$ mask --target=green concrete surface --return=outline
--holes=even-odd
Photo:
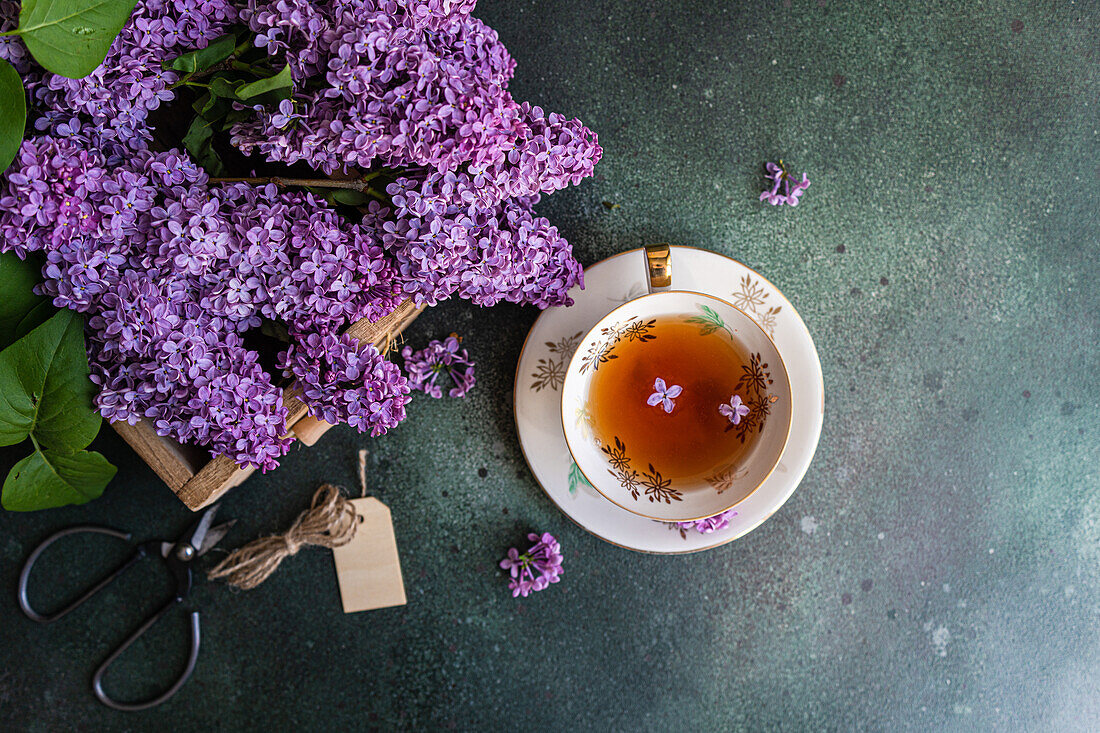
[[[477,13],[497,29],[518,61],[515,96],[580,118],[597,131],[605,152],[594,179],[544,199],[539,210],[555,222],[585,264],[656,240],[698,246],[737,257],[776,282],[802,314],[822,355],[827,405],[820,447],[802,486],[778,513],[752,534],[720,549],[686,557],[645,556],[607,545],[571,524],[539,490],[518,448],[510,406],[515,363],[535,309],[447,302],[422,317],[407,333],[412,345],[458,331],[478,363],[478,386],[465,401],[414,399],[405,425],[376,441],[341,427],[228,495],[221,512],[239,520],[228,547],[286,526],[323,480],[354,486],[356,449],[370,447],[370,486],[393,510],[408,592],[407,607],[343,615],[329,552],[304,551],[255,592],[240,592],[200,579],[189,604],[203,611],[203,648],[194,677],[176,698],[155,711],[122,715],[99,706],[88,689],[92,671],[169,586],[152,565],[53,627],[32,624],[13,601],[19,566],[36,542],[69,523],[109,523],[147,538],[178,533],[190,515],[120,440],[105,429],[96,446],[121,467],[104,497],[86,506],[0,518],[0,728],[7,730],[363,730],[372,729],[1088,731],[1100,729],[1100,145],[1100,9],[1096,2],[618,2],[486,0]],[[183,613],[172,617],[124,657],[110,683],[119,696],[153,692],[174,676],[186,655]],[[495,562],[530,529],[558,534],[566,556],[564,582],[528,599],[513,600]],[[42,597],[76,587],[83,575],[120,558],[120,548],[76,540],[40,577]],[[780,157],[813,181],[797,210],[759,205],[763,162]],[[4,472],[21,453],[7,448],[0,456]]]

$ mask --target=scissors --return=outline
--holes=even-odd
[[[139,711],[159,705],[172,697],[186,682],[194,670],[200,643],[200,615],[196,610],[190,614],[190,650],[186,667],[175,683],[159,696],[142,702],[121,702],[110,697],[103,688],[103,679],[109,667],[119,656],[172,608],[186,598],[192,587],[191,561],[204,554],[221,541],[232,526],[235,519],[212,527],[218,504],[207,509],[189,529],[175,541],[153,540],[138,544],[130,557],[111,573],[89,588],[73,602],[53,613],[41,614],[30,606],[27,591],[28,580],[35,562],[46,548],[63,537],[80,533],[103,534],[129,542],[132,535],[106,527],[90,525],[75,526],[60,531],[47,538],[31,553],[21,572],[18,589],[19,605],[26,616],[36,622],[49,623],[65,616],[103,589],[145,557],[158,556],[163,559],[176,582],[175,594],[114,650],[95,672],[92,681],[93,692],[102,703],[114,709],[124,711]]]

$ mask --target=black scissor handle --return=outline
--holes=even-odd
[[[159,705],[173,696],[188,680],[196,665],[200,642],[200,617],[198,612],[190,613],[190,647],[188,661],[182,673],[166,691],[155,698],[135,703],[120,702],[110,697],[103,688],[103,679],[111,664],[173,607],[185,599],[191,587],[191,571],[188,562],[196,551],[189,545],[176,546],[191,551],[187,558],[167,554],[158,549],[166,543],[152,541],[137,545],[130,557],[111,573],[83,592],[81,596],[63,608],[50,614],[40,614],[30,607],[27,589],[30,573],[40,555],[55,541],[68,535],[80,533],[92,533],[103,534],[128,541],[132,538],[130,534],[105,527],[90,525],[81,525],[62,530],[45,539],[29,556],[19,577],[18,600],[23,612],[34,621],[47,623],[63,617],[111,583],[142,558],[159,552],[163,554],[176,581],[176,594],[151,616],[111,653],[95,672],[92,682],[93,692],[103,704],[120,711],[139,711]]]
[[[64,616],[79,606],[112,582],[146,554],[144,548],[140,547],[120,566],[62,609],[49,614],[40,614],[30,606],[27,590],[30,573],[39,556],[55,541],[68,535],[80,533],[94,533],[103,534],[127,541],[131,540],[131,535],[111,528],[89,525],[82,525],[68,528],[55,533],[42,542],[29,556],[20,575],[18,589],[18,602],[25,615],[32,620],[41,623],[49,623]]]
[[[157,706],[172,697],[187,682],[195,667],[200,645],[200,617],[198,612],[191,612],[190,617],[190,626],[191,636],[189,656],[185,669],[175,683],[159,696],[142,702],[132,703],[121,702],[113,699],[103,690],[103,678],[109,667],[121,654],[183,598],[178,596],[168,602],[137,629],[104,661],[96,671],[92,680],[93,692],[102,703],[114,709],[122,711],[139,711]]]

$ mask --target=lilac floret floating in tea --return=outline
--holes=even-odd
[[[728,404],[724,403],[718,406],[718,410],[722,415],[728,418],[733,425],[738,425],[743,417],[747,416],[750,412],[750,408],[743,403],[740,395],[732,395]]]
[[[655,379],[653,387],[655,391],[647,398],[647,405],[652,406],[661,406],[666,413],[671,413],[674,408],[674,398],[678,397],[683,391],[682,386],[678,385],[667,386],[665,381],[659,377]]]
[[[568,290],[582,281],[582,268],[555,227],[532,210],[540,196],[589,177],[602,152],[595,134],[577,120],[514,100],[506,87],[516,64],[491,28],[470,15],[473,1],[140,0],[102,65],[85,79],[66,79],[37,67],[18,38],[0,38],[0,55],[20,72],[35,115],[13,165],[0,176],[0,251],[42,259],[43,289],[56,305],[85,314],[96,405],[108,420],[150,420],[158,433],[267,470],[290,448],[278,369],[298,382],[311,414],[378,435],[402,420],[412,384],[372,347],[357,345],[339,334],[360,318],[382,318],[406,298],[421,306],[457,296],[486,307],[502,301],[546,307],[569,304]],[[170,129],[172,118],[193,118],[212,79],[171,69],[177,57],[224,40],[233,33],[234,56],[203,72],[217,77],[248,53],[273,81],[281,74],[289,82],[282,99],[261,96],[226,103],[224,150],[244,161],[233,174],[278,176],[290,163],[319,177],[373,179],[370,204],[359,209],[302,188],[211,180],[208,158],[186,152],[183,132]],[[279,330],[290,343],[266,361],[251,340],[261,325]],[[449,368],[461,395],[473,385],[473,375],[451,353]],[[16,27],[20,4],[0,0],[0,31]]]

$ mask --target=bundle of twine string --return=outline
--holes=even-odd
[[[347,545],[355,536],[360,521],[355,507],[336,486],[324,484],[315,492],[310,509],[300,515],[287,532],[257,539],[235,550],[208,572],[209,579],[222,579],[227,583],[244,590],[255,588],[266,580],[286,558],[295,555],[302,548],[310,545],[334,548]],[[358,453],[358,464],[361,496],[366,497],[366,471],[368,451],[361,448]]]
[[[278,568],[282,561],[308,545],[335,548],[346,544],[354,538],[359,523],[356,509],[337,487],[326,483],[315,492],[310,509],[300,514],[287,532],[257,539],[235,550],[208,572],[208,578],[221,579],[233,586],[247,591],[261,584]]]

